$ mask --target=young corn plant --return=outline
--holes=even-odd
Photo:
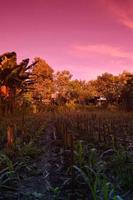
[[[114,188],[111,183],[106,180],[102,175],[97,173],[93,170],[87,166],[86,166],[83,168],[82,169],[76,166],[74,166],[74,168],[82,178],[87,186],[91,194],[91,199],[94,200],[123,200],[122,197],[121,197],[113,192],[115,191]],[[89,198],[89,192],[88,195],[87,194],[86,198]],[[86,170],[87,168],[88,172]]]
[[[82,141],[78,141],[75,145],[75,149],[74,154],[75,152],[75,159],[79,166],[81,167],[85,164],[84,155],[84,147],[82,143]]]
[[[16,175],[14,169],[13,163],[12,162],[6,155],[2,154],[0,156],[0,162],[1,166],[2,164],[6,166],[7,166],[7,167],[0,171],[0,188],[8,188],[6,189],[10,188],[9,189],[11,188],[10,183],[11,185],[11,182],[16,180]]]

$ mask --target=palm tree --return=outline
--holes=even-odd
[[[13,115],[15,102],[16,97],[27,91],[31,88],[30,86],[34,83],[35,79],[34,75],[32,73],[32,69],[36,62],[35,62],[30,65],[28,65],[29,63],[29,59],[25,59],[19,64],[17,64],[17,56],[15,52],[9,52],[0,56],[0,94],[1,106],[1,110],[3,115],[7,115],[7,113]],[[8,128],[8,132],[7,130],[8,136],[8,143],[9,145],[13,143],[14,127],[14,125],[15,124],[11,123]]]

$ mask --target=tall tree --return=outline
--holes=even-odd
[[[52,99],[51,98],[51,95],[53,91],[53,74],[54,70],[47,64],[45,60],[42,59],[37,57],[36,59],[35,57],[35,62],[37,62],[34,67],[32,72],[36,77],[36,81],[33,86],[34,87],[33,96],[34,102],[39,105],[39,104],[43,104],[43,101],[47,99],[48,100]]]
[[[65,70],[61,71],[58,71],[55,75],[55,80],[54,78],[55,82],[55,90],[62,94],[62,95],[66,95],[67,94],[69,90],[69,86],[72,76],[72,75],[69,71]]]
[[[19,64],[17,64],[17,57],[15,52],[10,52],[12,53],[6,53],[0,56],[0,96],[2,112],[6,115],[8,111],[8,113],[13,115],[14,108],[15,104],[15,98],[20,95],[24,92],[30,89],[30,85],[33,84],[34,79],[32,73],[28,71],[34,66],[36,62],[30,65],[28,65],[29,61],[29,59],[21,60],[23,61]],[[9,146],[13,141],[14,125],[12,122],[9,126],[7,131],[8,135],[8,142]]]
[[[71,78],[72,78],[72,74],[68,71],[66,70],[62,70],[64,71],[59,71],[55,74],[54,79],[54,89],[56,93],[57,91],[58,95],[58,104],[62,104],[66,103],[66,102],[70,97],[70,89],[69,91],[70,87],[69,89]]]

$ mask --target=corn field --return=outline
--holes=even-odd
[[[81,198],[88,199],[126,199],[124,194],[132,189],[133,179],[133,175],[132,171],[133,163],[132,157],[133,153],[133,116],[131,112],[131,114],[125,113],[91,112],[72,112],[66,111],[64,112],[59,112],[54,114],[55,122],[55,128],[57,137],[63,145],[64,153],[64,163],[71,168],[70,174],[71,174],[73,180],[71,188],[75,188],[77,193],[77,197],[82,196]],[[87,195],[80,195],[88,192],[88,198],[86,197]],[[118,195],[117,192],[122,194],[122,196]]]
[[[9,119],[1,118],[0,127],[1,132],[0,147],[0,195],[6,195],[2,198],[18,199],[23,200],[28,199],[48,199],[53,200],[57,199],[62,200],[76,199],[83,200],[132,200],[133,178],[133,113],[100,111],[93,111],[69,110],[64,109],[60,110],[56,110],[45,113],[36,114],[32,116],[28,115],[23,118],[19,117],[14,117],[15,127],[15,135],[13,147],[9,149],[6,146],[6,130]],[[43,189],[36,190],[32,190],[28,178],[30,175],[35,187],[39,186],[37,182],[41,177]],[[26,180],[30,192],[26,193],[23,188],[19,193],[19,187],[25,183]],[[33,179],[36,177],[36,181]]]

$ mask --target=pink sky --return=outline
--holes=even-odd
[[[74,78],[90,80],[94,78],[98,75],[105,72],[109,72],[114,74],[118,74],[125,70],[133,72],[133,0],[0,0],[0,20],[1,24],[0,35],[0,52],[1,54],[8,51],[16,51],[19,59],[29,57],[32,61],[34,57],[38,56],[44,59],[52,66],[54,70],[60,70],[67,69],[73,74]]]

